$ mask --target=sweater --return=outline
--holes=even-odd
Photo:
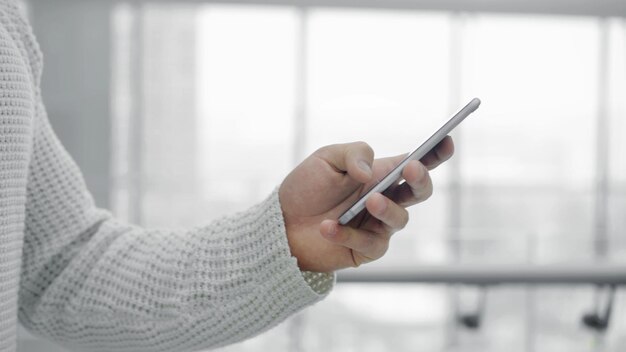
[[[14,0],[0,0],[0,352],[14,352],[16,348],[16,326],[18,320],[35,334],[79,350],[184,351],[223,346],[251,337],[274,326],[299,310],[322,299],[334,285],[334,274],[301,272],[290,252],[277,191],[250,209],[222,218],[207,225],[184,230],[147,229],[118,221],[107,211],[96,207],[78,168],[55,136],[47,117],[41,94],[42,55],[29,24],[20,14]]]

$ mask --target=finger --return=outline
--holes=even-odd
[[[448,160],[453,155],[454,151],[454,144],[452,138],[449,136],[447,136],[439,143],[420,160],[430,171],[435,168],[442,163]]]
[[[374,153],[373,149],[365,142],[354,142],[352,143],[331,145],[318,150],[317,154],[326,161],[334,168],[341,172],[345,172],[354,179],[362,183],[370,181],[373,175],[372,168]]]
[[[320,232],[324,238],[333,243],[350,249],[358,253],[358,255],[366,258],[370,261],[375,260],[383,256],[388,248],[389,240],[389,236],[381,235],[365,230],[361,230],[347,226],[341,226],[334,220],[324,220],[320,226]],[[354,263],[356,267],[365,261],[359,260]],[[355,255],[352,256],[354,260]]]
[[[392,200],[402,207],[407,207],[424,201],[432,195],[433,191],[433,186],[431,177],[426,167],[418,161],[410,161],[404,169],[402,174],[405,182],[395,188],[391,197]]]
[[[383,195],[379,193],[372,194],[366,202],[366,207],[371,216],[378,220],[377,222],[381,228],[372,228],[371,230],[375,232],[382,233],[386,232],[386,233],[390,234],[404,228],[408,222],[409,217],[407,210]]]

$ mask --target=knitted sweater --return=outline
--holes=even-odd
[[[21,17],[13,0],[0,0],[0,352],[15,352],[17,316],[29,330],[65,345],[84,350],[181,351],[220,346],[243,340],[270,328],[304,307],[321,299],[332,288],[333,274],[301,273],[289,250],[278,196],[275,191],[264,201],[246,211],[223,218],[208,225],[184,231],[149,230],[117,221],[107,211],[97,208],[86,188],[79,170],[57,139],[48,121],[40,93],[42,57],[28,23]]]

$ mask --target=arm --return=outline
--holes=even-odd
[[[239,341],[269,329],[300,309],[321,299],[331,288],[334,275],[303,271],[329,272],[348,266],[355,266],[382,256],[392,233],[403,227],[408,219],[404,207],[427,198],[432,188],[427,171],[417,162],[404,169],[407,183],[396,186],[388,198],[378,194],[368,204],[368,212],[350,226],[340,227],[332,219],[396,159],[385,159],[374,162],[371,150],[363,144],[331,146],[320,150],[306,160],[288,176],[279,189],[263,202],[243,212],[226,217],[203,227],[182,231],[149,230],[118,222],[106,211],[96,208],[76,166],[60,144],[51,129],[41,102],[37,99],[33,128],[33,141],[28,183],[19,315],[22,322],[36,332],[66,344],[85,349],[130,350],[134,351],[189,350],[220,346]],[[360,158],[373,167],[373,171],[359,171],[355,164]],[[430,167],[445,158],[436,158]]]
[[[405,225],[409,218],[404,207],[426,199],[433,190],[426,167],[417,162],[406,168],[403,175],[408,182],[393,187],[388,196],[379,195],[368,201],[367,212],[348,226],[339,226],[334,219],[378,177],[392,168],[402,157],[373,160],[371,149],[362,143],[330,146],[320,149],[294,170],[268,199],[246,211],[223,218],[206,226],[186,231],[165,231],[144,229],[118,222],[107,212],[95,207],[76,166],[57,140],[40,105],[34,125],[34,141],[28,186],[26,228],[20,299],[20,318],[27,327],[63,343],[89,349],[128,350],[194,350],[237,342],[271,328],[292,314],[322,298],[332,287],[334,275],[300,270],[327,272],[377,259],[384,254],[392,233]],[[452,142],[448,139],[424,160],[431,169],[452,154]],[[372,165],[372,172],[355,167],[361,159]]]
[[[24,324],[37,332],[60,342],[85,348],[105,348],[113,350],[190,350],[223,345],[242,340],[272,327],[300,309],[321,299],[332,285],[332,275],[309,273],[303,276],[290,252],[277,193],[247,211],[224,218],[204,227],[183,231],[164,231],[144,229],[118,222],[107,212],[95,207],[76,166],[57,140],[40,105],[33,129],[33,150],[27,191],[26,230],[23,258],[19,316]]]

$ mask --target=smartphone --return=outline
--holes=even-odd
[[[340,225],[345,225],[350,221],[358,214],[365,209],[365,204],[368,198],[373,194],[378,192],[382,193],[393,184],[401,178],[402,171],[409,161],[414,160],[419,160],[424,157],[427,153],[440,143],[446,136],[468,116],[478,108],[481,102],[479,98],[474,98],[434,133],[423,143],[392,170],[354,203],[353,205],[340,216],[339,221]]]

